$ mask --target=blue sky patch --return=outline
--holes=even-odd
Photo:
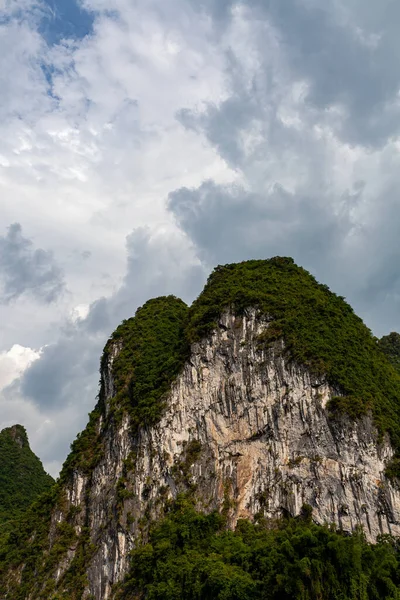
[[[81,39],[93,32],[94,13],[86,10],[75,0],[44,0],[48,8],[48,13],[43,17],[40,27],[40,32],[50,46],[58,43],[63,39]]]

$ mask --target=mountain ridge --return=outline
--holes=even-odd
[[[221,513],[232,530],[242,519],[275,521],[284,514],[301,515],[304,505],[310,505],[316,523],[331,523],[349,533],[361,526],[371,541],[381,535],[400,534],[400,493],[396,487],[398,431],[393,423],[399,410],[400,379],[370,332],[347,304],[290,259],[277,257],[268,261],[250,261],[216,268],[203,292],[190,308],[173,296],[152,299],[138,310],[135,317],[124,322],[107,342],[101,361],[101,384],[99,400],[86,428],[75,441],[55,489],[36,509],[40,516],[28,515],[18,541],[6,543],[0,589],[7,598],[93,598],[101,600],[115,597],[115,588],[129,571],[129,552],[150,538],[152,528],[184,494],[198,511],[208,514]],[[36,550],[21,545],[35,536]],[[19,573],[19,585],[11,574]],[[14,551],[14,562],[8,562]]]

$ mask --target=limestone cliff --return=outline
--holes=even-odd
[[[369,539],[373,540],[381,533],[400,535],[400,493],[384,476],[385,465],[394,454],[387,437],[378,443],[376,430],[369,415],[354,423],[345,417],[335,421],[330,418],[326,409],[327,400],[338,393],[323,380],[314,378],[303,368],[285,360],[280,342],[267,351],[258,348],[258,337],[268,326],[268,321],[250,308],[241,318],[225,311],[213,335],[192,346],[190,358],[171,390],[167,410],[158,425],[131,436],[129,418],[125,417],[118,426],[113,426],[106,432],[104,455],[89,478],[76,471],[67,486],[67,503],[63,512],[53,516],[56,521],[66,517],[72,505],[82,509],[75,521],[77,527],[86,517],[96,549],[88,567],[89,591],[98,600],[111,597],[111,585],[121,579],[127,567],[127,554],[145,527],[146,520],[159,516],[164,500],[191,486],[196,486],[197,505],[205,511],[227,505],[232,526],[239,517],[252,517],[261,511],[268,516],[275,516],[285,511],[296,515],[304,503],[311,504],[316,522],[333,522],[350,531],[357,525],[363,526]],[[118,351],[118,344],[102,374],[108,404],[114,392],[112,362]],[[60,578],[72,557],[72,553],[56,574]]]
[[[128,568],[128,552],[146,537],[149,523],[162,515],[167,501],[184,492],[192,494],[199,509],[208,512],[216,509],[225,511],[232,528],[239,518],[274,517],[286,513],[297,515],[305,503],[313,506],[313,520],[319,523],[332,523],[349,532],[360,525],[371,542],[382,532],[400,536],[400,490],[395,480],[385,477],[385,470],[395,455],[389,435],[376,427],[377,419],[372,410],[363,410],[354,420],[344,411],[333,415],[328,405],[332,399],[344,398],[343,386],[333,384],[332,378],[295,360],[287,345],[289,338],[279,334],[275,318],[257,306],[248,305],[239,311],[231,306],[219,312],[212,327],[188,348],[181,368],[164,396],[159,420],[150,424],[138,424],[133,413],[121,404],[115,366],[124,349],[124,337],[116,337],[110,341],[102,362],[100,401],[90,426],[90,436],[80,441],[91,461],[71,460],[64,469],[51,514],[44,556],[49,558],[42,579],[31,586],[25,597],[30,599],[49,598],[56,589],[61,597],[91,598],[106,600],[113,597],[113,585],[122,579]],[[71,573],[82,573],[79,590],[71,597]],[[63,551],[55,552],[63,535],[69,540]],[[15,574],[10,590],[24,569]]]

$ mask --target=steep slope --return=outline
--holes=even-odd
[[[19,424],[5,429],[0,432],[0,524],[17,517],[41,494],[49,489],[54,483],[54,479],[44,471],[41,461],[31,450],[25,428]]]
[[[382,337],[379,341],[379,346],[382,351],[388,358],[393,367],[400,373],[400,334],[396,332],[392,332],[387,335]]]
[[[217,267],[202,293],[190,309],[173,296],[151,300],[118,328],[107,344],[101,362],[100,399],[85,431],[76,440],[63,469],[56,492],[32,513],[20,528],[20,537],[7,540],[0,557],[2,568],[0,591],[7,599],[92,598],[103,600],[113,597],[113,587],[129,569],[128,551],[147,539],[150,523],[162,517],[171,500],[183,493],[191,497],[198,510],[205,512],[221,511],[231,528],[242,518],[276,518],[283,514],[299,515],[304,504],[311,505],[316,523],[333,523],[348,532],[360,525],[371,542],[382,533],[400,534],[400,493],[397,480],[400,440],[400,378],[369,331],[347,303],[286,257]]]

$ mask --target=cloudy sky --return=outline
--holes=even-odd
[[[150,297],[172,293],[189,302],[199,293],[208,274],[215,264],[287,254],[350,302],[377,336],[399,329],[400,285],[400,38],[400,2],[389,0],[153,0],[0,0],[0,428],[18,422],[26,426],[34,449],[54,476],[96,401],[100,350],[116,325]]]

